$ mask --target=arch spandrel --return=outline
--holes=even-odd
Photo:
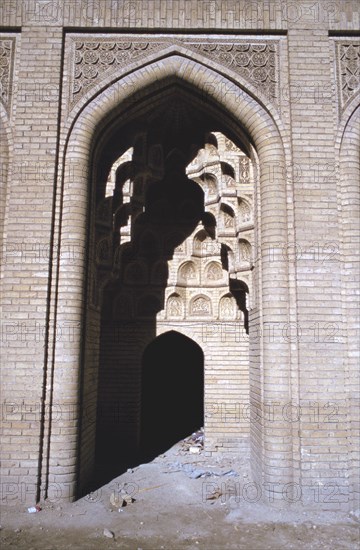
[[[278,132],[277,128],[283,128],[280,118],[271,105],[265,105],[261,100],[258,93],[249,90],[248,84],[235,74],[222,74],[223,67],[215,62],[211,68],[205,64],[203,58],[196,59],[197,56],[190,56],[174,51],[168,57],[162,58],[149,59],[141,66],[126,74],[119,74],[112,82],[107,84],[103,90],[99,89],[76,112],[71,120],[66,123],[65,131],[68,127],[68,139],[78,140],[83,132],[88,134],[88,138],[92,139],[92,131],[90,136],[86,130],[89,125],[98,127],[101,121],[106,124],[106,119],[109,112],[124,103],[127,109],[135,103],[141,102],[141,91],[155,83],[157,88],[161,89],[167,81],[173,80],[193,87],[200,93],[203,100],[223,104],[225,111],[237,114],[244,108],[244,102],[248,103],[250,108],[256,105],[258,113],[265,114],[273,122],[267,121],[268,131],[271,126]],[[255,120],[249,120],[249,127],[245,126],[252,138],[256,137],[250,127],[257,125]],[[247,117],[246,111],[241,118],[243,125]],[[209,82],[214,82],[213,86],[209,87]],[[266,131],[266,139],[271,135]],[[110,112],[110,119],[115,118]]]
[[[69,36],[67,47],[67,83],[71,100],[66,108],[69,121],[74,120],[80,111],[100,93],[110,87],[117,81],[142,68],[176,56],[180,56],[212,70],[234,82],[235,86],[230,93],[236,95],[236,86],[240,85],[250,95],[257,98],[258,102],[269,112],[279,112],[279,55],[280,39],[266,39],[262,45],[263,52],[254,51],[259,47],[258,40],[256,46],[251,40],[219,38],[209,46],[209,37],[197,37],[190,41],[178,37],[147,38],[147,43],[142,37],[139,43],[133,36],[127,37],[99,38],[95,41],[85,43],[82,35]],[[217,81],[208,79],[207,83],[208,93],[216,90]],[[126,83],[131,95],[138,90],[132,82]],[[224,55],[223,47],[224,39],[227,44],[227,54]],[[86,57],[95,55],[96,59],[86,59]],[[112,60],[103,57],[112,56]],[[121,55],[124,59],[115,59]],[[123,57],[127,52],[127,60]],[[84,51],[84,47],[91,50]]]

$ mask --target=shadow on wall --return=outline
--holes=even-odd
[[[145,408],[151,418],[150,402],[154,408],[153,423],[159,423],[160,413],[157,407],[161,407],[162,415],[171,404],[177,403],[176,415],[182,416],[181,402],[175,394],[176,388],[181,388],[185,400],[185,386],[191,387],[191,380],[186,380],[186,362],[193,363],[188,347],[182,340],[162,346],[155,361],[159,367],[173,363],[172,377],[168,376],[165,367],[162,372],[162,380],[158,370],[146,377],[151,361],[147,360],[145,372],[146,382],[142,380],[142,359],[145,347],[156,338],[156,314],[164,308],[164,298],[168,275],[167,263],[173,256],[175,248],[193,232],[201,219],[207,228],[204,218],[204,194],[201,188],[184,174],[186,161],[178,153],[178,163],[172,154],[162,181],[149,183],[145,197],[145,208],[136,218],[131,229],[131,241],[121,246],[121,266],[117,278],[110,283],[104,293],[101,334],[96,437],[96,483],[106,482],[137,462],[152,458],[157,449],[161,452],[180,439],[188,435],[203,425],[202,414],[199,421],[190,422],[191,411],[186,416],[189,429],[185,431],[172,413],[173,425],[172,434],[166,436],[163,428],[158,431],[148,424],[147,430],[152,436],[141,435],[141,410]],[[203,385],[197,397],[203,409]],[[171,357],[166,353],[176,345],[178,350]],[[156,388],[152,381],[154,377],[158,380]],[[142,404],[142,392],[145,396],[146,404]],[[152,438],[157,438],[155,443],[151,443]],[[173,375],[176,381],[175,386],[172,380]]]
[[[133,149],[131,158],[116,168],[112,195],[104,196],[106,185],[98,185],[99,205],[105,200],[105,217],[99,216],[94,239],[96,246],[96,285],[99,280],[103,286],[101,304],[99,367],[97,391],[97,412],[95,434],[95,484],[102,484],[114,478],[136,463],[151,459],[203,425],[204,392],[203,355],[201,349],[191,340],[175,332],[156,337],[156,315],[163,310],[169,274],[168,263],[173,258],[175,249],[185,241],[201,223],[204,236],[212,240],[216,238],[217,221],[212,213],[205,210],[205,194],[203,186],[187,175],[186,168],[206,145],[216,145],[216,137],[209,131],[220,124],[212,119],[207,109],[203,111],[196,108],[176,90],[147,118],[143,117],[116,131],[99,165],[97,181],[108,181],[107,172],[120,151],[129,151],[129,145]],[[245,308],[242,292],[234,283],[230,289],[239,304]],[[227,250],[223,246],[222,257],[223,265],[228,269]],[[110,254],[101,254],[102,248],[97,246],[104,242]],[[111,216],[108,220],[106,213],[109,209]]]

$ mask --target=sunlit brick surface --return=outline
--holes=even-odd
[[[252,475],[281,504],[286,484],[297,484],[311,506],[352,510],[358,501],[359,435],[359,104],[359,6],[357,1],[134,0],[128,2],[65,0],[55,2],[4,0],[0,7],[0,90],[2,278],[1,298],[2,386],[2,501],[43,499],[55,483],[61,499],[73,499],[84,491],[94,476],[105,435],[110,455],[125,445],[135,454],[141,446],[142,362],[147,345],[171,330],[193,340],[203,351],[205,452],[210,456],[250,452]]]

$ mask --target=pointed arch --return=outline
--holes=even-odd
[[[77,106],[69,113],[68,128],[72,127],[77,118],[88,105],[94,102],[95,99],[105,91],[111,89],[118,80],[123,80],[128,97],[135,95],[138,90],[135,82],[128,78],[140,71],[150,69],[151,73],[154,67],[162,67],[167,63],[174,64],[174,60],[178,59],[182,59],[185,65],[189,62],[199,67],[208,74],[206,85],[206,94],[209,96],[218,92],[218,78],[211,77],[211,72],[224,78],[232,84],[224,93],[229,97],[234,96],[236,102],[237,91],[238,87],[245,91],[247,95],[257,98],[257,101],[266,112],[271,113],[280,123],[280,118],[273,103],[269,99],[266,94],[262,93],[261,88],[254,86],[251,82],[229,67],[224,68],[224,65],[216,59],[210,59],[199,52],[193,50],[189,50],[185,45],[176,44],[172,44],[159,51],[147,55],[138,60],[129,63],[126,68],[119,68],[119,70],[112,73],[90,88],[89,90],[77,104]],[[181,71],[177,73],[186,78],[188,77],[187,71]]]
[[[151,342],[144,351],[142,361],[142,397],[141,440],[142,452],[151,458],[166,450],[172,445],[203,426],[204,422],[204,354],[200,346],[192,339],[179,332],[171,330],[160,335]],[[183,399],[186,395],[186,405]]]
[[[177,292],[172,292],[169,296],[166,303],[166,314],[168,318],[184,318],[184,301],[181,295]]]
[[[80,363],[85,369],[86,323],[84,294],[87,287],[85,274],[87,270],[88,227],[91,221],[91,198],[95,191],[95,183],[92,178],[98,157],[113,135],[145,110],[143,105],[151,95],[151,105],[164,101],[176,89],[215,120],[221,129],[226,128],[227,135],[249,154],[256,149],[260,170],[260,178],[258,191],[261,215],[258,228],[260,249],[265,250],[287,240],[287,187],[283,168],[286,164],[287,155],[279,129],[280,125],[277,114],[270,115],[263,102],[253,94],[248,93],[238,79],[235,83],[231,75],[227,78],[213,67],[207,67],[196,60],[175,54],[139,68],[119,79],[93,97],[72,122],[68,129],[62,170],[60,220],[61,229],[58,280],[57,321],[66,323],[70,318],[84,326],[83,340],[69,342],[61,340],[55,342],[54,400],[60,403],[69,399],[76,402],[79,391],[79,383],[72,383],[73,395],[64,394],[62,379],[82,380],[79,375]],[[255,316],[261,323],[272,322],[275,316],[280,323],[288,323],[288,268],[285,258],[273,263],[265,256],[256,264],[260,272],[262,302],[258,304],[260,314]],[[290,348],[287,342],[275,343],[264,340],[261,346],[261,357],[254,357],[253,368],[257,368],[260,360],[263,366],[262,387],[261,391],[265,401],[274,398],[273,387],[277,387],[276,399],[288,402],[291,395],[288,372]],[[273,426],[268,425],[262,434],[254,436],[255,453],[259,462],[266,454],[268,466],[264,467],[264,475],[271,476],[271,471],[287,471],[292,448],[290,427],[286,445],[273,432]],[[65,475],[76,484],[78,468],[78,434],[61,434],[65,445],[74,450],[74,460],[65,465],[53,466],[53,480]],[[82,250],[75,259],[62,253],[62,242],[73,234],[74,218],[77,222],[76,240]],[[275,278],[280,282],[274,290],[273,282]],[[209,91],[209,80],[214,84]],[[97,179],[103,185],[104,177]],[[109,154],[109,166],[113,160]],[[125,142],[122,149],[128,149]]]

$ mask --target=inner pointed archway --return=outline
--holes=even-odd
[[[143,459],[150,460],[193,432],[203,426],[204,414],[204,355],[199,345],[189,338],[175,331],[171,331],[157,337],[145,350],[142,360],[142,399],[141,422],[141,453]]]
[[[213,395],[229,408],[234,407],[234,396],[246,406],[249,400],[249,363],[247,305],[240,288],[242,279],[248,292],[251,285],[251,244],[253,237],[254,170],[251,159],[223,133],[209,126],[217,123],[180,98],[178,89],[176,104],[152,112],[149,120],[142,118],[136,125],[127,150],[114,163],[106,182],[104,197],[98,197],[95,241],[96,253],[95,278],[107,281],[103,290],[95,287],[101,306],[101,326],[96,441],[96,475],[114,476],[135,463],[153,458],[196,430],[204,426],[206,452],[215,452],[224,448],[233,453],[239,451],[240,439],[249,442],[249,422],[243,422],[239,436],[236,417],[223,431],[221,412],[218,419],[211,414],[204,423],[204,406],[216,407]],[[216,373],[204,388],[204,374],[196,376],[196,390],[191,407],[183,411],[181,400],[188,398],[191,375],[177,379],[178,373],[192,363],[184,342],[187,337],[203,343],[207,365]],[[171,344],[171,337],[152,354],[144,351],[161,333],[173,334],[173,330],[183,333]],[[155,371],[156,387],[143,363],[149,355],[161,371]],[[164,365],[174,363],[175,384],[168,378],[169,372],[160,368]],[[204,390],[210,397],[211,403],[204,403]],[[166,355],[172,346],[175,356]],[[226,358],[222,357],[220,349],[226,349]]]

